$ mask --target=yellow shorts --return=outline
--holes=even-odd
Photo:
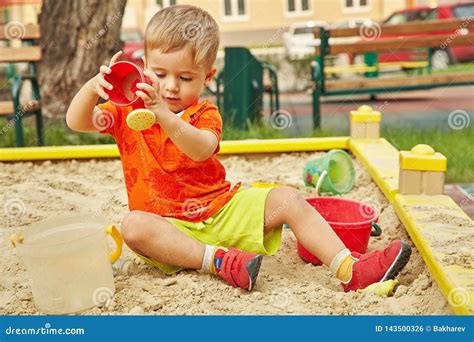
[[[174,226],[187,235],[205,244],[227,247],[232,247],[259,254],[274,255],[278,249],[281,243],[281,238],[282,226],[264,235],[264,213],[266,200],[271,188],[241,188],[236,193],[231,200],[212,217],[202,222],[195,223],[172,218],[165,218]],[[162,263],[142,255],[136,254],[147,263],[159,268],[165,273],[169,275],[178,272],[184,268]]]

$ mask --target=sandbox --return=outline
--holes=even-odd
[[[408,264],[399,276],[400,283],[393,297],[384,298],[368,293],[344,293],[338,282],[325,267],[316,267],[301,260],[297,254],[295,237],[289,229],[284,229],[282,246],[275,256],[265,257],[256,288],[252,293],[230,287],[215,277],[194,271],[184,271],[175,276],[166,277],[158,270],[140,263],[138,275],[118,275],[115,280],[117,290],[113,300],[103,307],[87,310],[82,314],[101,314],[105,315],[126,314],[136,306],[143,308],[145,314],[159,315],[208,314],[301,314],[305,315],[420,314],[453,314],[453,307],[443,295],[404,225],[400,222],[395,209],[364,167],[355,159],[356,183],[354,189],[343,197],[371,204],[379,210],[379,223],[383,230],[382,236],[370,238],[369,250],[382,248],[391,240],[401,238],[408,240],[413,247],[413,254]],[[0,314],[15,315],[38,314],[33,303],[26,273],[22,264],[9,242],[9,236],[35,222],[49,217],[77,212],[101,213],[109,217],[111,222],[119,226],[122,218],[128,211],[127,200],[120,161],[111,159],[87,159],[87,153],[83,153],[85,160],[36,161],[0,163],[0,187],[4,202],[16,200],[22,214],[18,215],[1,211],[0,218],[3,223],[0,233],[1,243]],[[324,152],[306,152],[276,153],[282,149],[267,143],[267,147],[249,142],[243,142],[255,152],[266,152],[266,154],[236,154],[238,143],[223,144],[221,158],[228,172],[228,179],[233,182],[241,181],[248,186],[253,182],[271,182],[296,187],[308,197],[315,196],[314,189],[304,186],[301,173],[306,161]],[[332,140],[329,145],[313,142],[312,146],[293,141],[290,150],[310,150],[336,148],[347,148],[348,138]],[[134,258],[129,249],[124,248],[124,257]],[[433,216],[433,220],[440,222],[441,217]],[[429,215],[440,215],[434,211]]]

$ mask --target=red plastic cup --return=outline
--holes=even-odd
[[[137,83],[150,83],[148,79],[145,77],[141,68],[135,64],[127,61],[121,61],[114,63],[111,67],[111,73],[104,76],[105,80],[113,86],[112,90],[104,88],[105,92],[109,95],[109,100],[117,106],[133,106],[133,108],[144,108],[143,100],[136,95],[137,87],[136,88]]]

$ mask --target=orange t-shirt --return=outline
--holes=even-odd
[[[217,159],[218,146],[211,157],[204,161],[197,162],[192,160],[178,148],[159,125],[155,124],[149,129],[142,131],[134,131],[126,125],[126,116],[134,108],[116,106],[109,101],[98,106],[104,113],[103,121],[110,124],[100,133],[107,133],[113,136],[116,142],[120,153],[128,196],[129,209],[146,211],[165,217],[170,217],[195,222],[203,221],[214,215],[229,201],[240,186],[240,182],[231,189],[231,183],[225,180],[226,174],[224,167]],[[215,134],[219,142],[221,138],[222,120],[217,108],[209,99],[188,107],[180,118],[200,129],[208,130]]]

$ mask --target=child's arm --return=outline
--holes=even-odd
[[[146,108],[154,112],[157,118],[157,122],[176,145],[181,150],[189,157],[195,161],[202,161],[208,159],[214,152],[218,145],[218,140],[215,134],[207,130],[202,130],[180,119],[177,115],[170,111],[161,98],[159,94],[159,81],[155,73],[145,69],[144,73],[152,82],[154,86],[144,83],[138,83],[137,86],[140,90],[135,93],[144,100]]]
[[[218,140],[215,134],[207,130],[202,130],[182,120],[175,114],[169,111],[166,113],[161,113],[158,117],[159,124],[178,148],[195,161],[202,161],[208,159],[216,149],[218,144]]]
[[[104,80],[104,75],[110,73],[111,71],[109,67],[110,65],[114,64],[121,54],[123,52],[119,51],[112,58],[108,67],[107,65],[102,65],[98,74],[92,78],[80,89],[71,102],[66,115],[66,122],[69,128],[76,131],[83,132],[89,132],[100,131],[101,129],[98,125],[94,123],[93,117],[96,112],[101,110],[96,105],[99,96],[107,100],[109,96],[105,93],[104,88],[112,89],[112,85]]]

